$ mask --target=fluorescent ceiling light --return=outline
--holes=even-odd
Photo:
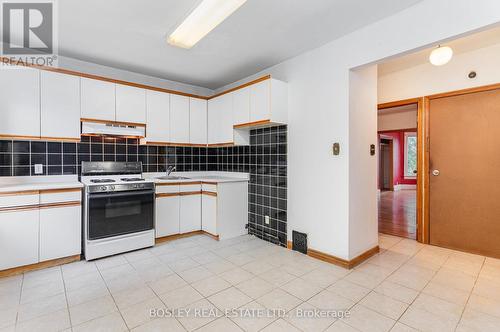
[[[203,0],[189,15],[175,30],[168,38],[167,40],[169,44],[183,48],[190,48],[192,47],[212,30],[221,23],[242,5],[247,1],[245,0]]]
[[[432,51],[429,57],[429,62],[435,66],[440,66],[445,64],[449,62],[451,59],[453,55],[453,50],[449,47],[445,46],[445,47],[438,46],[437,48]]]

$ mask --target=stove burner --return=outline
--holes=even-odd
[[[144,181],[144,179],[142,178],[123,178],[119,180],[126,182],[140,181]]]
[[[116,181],[112,179],[93,179],[91,180],[90,181],[90,182],[95,183],[111,183]]]

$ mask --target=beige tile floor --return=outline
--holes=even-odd
[[[147,249],[90,262],[79,262],[7,278],[0,279],[0,331],[279,331],[500,331],[500,260],[419,244],[413,241],[380,234],[381,252],[353,270],[349,271],[273,245],[250,236],[218,242],[204,236],[185,238]],[[256,309],[281,309],[287,313],[281,316],[254,318],[221,315],[226,308]],[[151,308],[164,309],[206,310],[207,317],[179,315],[174,318],[150,318]],[[349,318],[337,319],[332,317],[302,318],[297,316],[302,309],[349,310]]]

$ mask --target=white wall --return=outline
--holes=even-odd
[[[70,58],[59,56],[58,59],[58,66],[61,68],[100,76],[142,84],[193,94],[197,95],[206,96],[214,95],[212,90],[202,87],[172,81],[128,71],[105,66]]]
[[[500,55],[500,43],[492,46],[487,47],[454,56],[448,64],[438,67],[434,66],[429,63],[423,64],[403,70],[387,74],[379,78],[379,87],[378,94],[380,103],[417,97],[490,84],[500,83],[500,67],[499,63]],[[477,71],[477,77],[474,79],[469,79],[467,75],[472,70]]]
[[[378,130],[381,131],[393,130],[404,129],[417,128],[417,111],[416,109],[412,111],[407,111],[395,113],[382,114],[378,115]]]
[[[378,244],[378,208],[377,201],[372,198],[377,196],[377,155],[370,155],[370,144],[377,146],[377,66],[373,65],[366,68],[350,71],[349,110],[349,230],[349,258],[355,257]]]
[[[376,203],[376,195],[370,196],[368,203],[349,193],[349,165],[350,145],[355,148],[354,141],[349,142],[349,121],[356,121],[349,117],[349,69],[371,63],[402,53],[426,47],[439,41],[466,33],[500,21],[500,0],[425,0],[408,9],[327,44],[225,87],[220,90],[246,82],[268,73],[274,77],[289,82],[289,143],[288,236],[291,241],[291,230],[308,232],[310,247],[341,258],[348,259],[355,257],[357,253],[349,250],[349,199],[361,209]],[[331,146],[332,142],[341,142],[341,156],[331,156]],[[368,240],[364,245],[358,243],[355,248],[369,250],[372,244]],[[361,143],[364,154],[368,147]]]

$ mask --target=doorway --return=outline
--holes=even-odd
[[[378,203],[378,225],[380,233],[417,240],[417,154],[417,119],[418,103],[412,102],[404,102],[399,105],[380,105],[378,112],[378,131],[379,153],[378,184],[379,188]]]

